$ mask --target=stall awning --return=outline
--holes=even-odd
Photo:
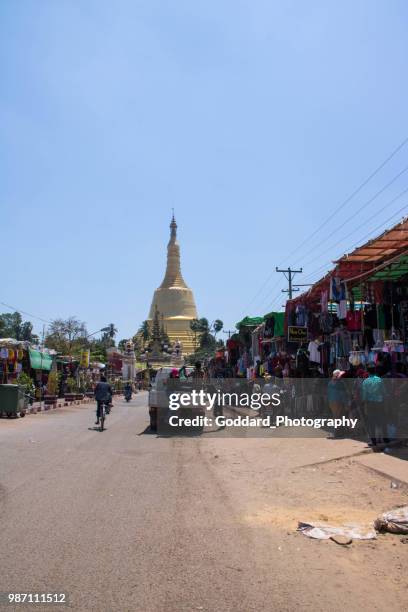
[[[31,368],[35,369],[46,370],[51,370],[53,360],[51,356],[45,353],[33,349],[29,349],[29,353]]]
[[[385,231],[379,236],[367,242],[350,253],[345,255],[337,261],[339,263],[348,263],[352,262],[377,264],[388,259],[392,258],[408,249],[408,218],[404,218],[403,220],[390,229]]]
[[[263,323],[264,319],[263,317],[252,317],[246,316],[246,317],[236,324],[236,328],[240,330],[240,327],[255,327]]]

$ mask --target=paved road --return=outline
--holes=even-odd
[[[357,500],[362,484],[347,476],[351,489],[345,492],[343,481],[337,470],[331,471],[300,467],[344,454],[346,442],[300,440],[296,448],[289,439],[161,438],[145,432],[148,424],[145,392],[140,394],[129,404],[117,399],[104,433],[93,430],[93,406],[70,407],[17,420],[0,420],[0,591],[67,592],[72,610],[151,612],[313,610],[403,610],[407,592],[405,578],[408,545],[395,548],[390,541],[380,548],[377,543],[364,543],[348,550],[331,543],[312,541],[294,532],[296,522],[319,512],[339,512],[339,502],[346,518],[352,513],[360,517],[368,504],[375,514],[394,492],[389,492],[389,483],[374,482]]]

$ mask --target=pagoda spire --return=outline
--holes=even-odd
[[[180,261],[180,247],[177,238],[177,225],[174,214],[174,208],[170,225],[170,239],[167,248],[167,263],[165,276],[159,288],[171,288],[169,287],[188,288],[182,276]]]

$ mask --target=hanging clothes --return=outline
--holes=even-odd
[[[346,292],[345,285],[339,277],[332,277],[330,281],[330,300],[332,301],[339,302],[346,299]]]
[[[319,348],[319,342],[315,340],[312,340],[314,341],[309,342],[308,349],[310,362],[320,364],[321,358]]]
[[[337,315],[340,320],[342,320],[346,319],[347,315],[347,302],[345,299],[341,300],[337,306]]]
[[[347,327],[348,331],[360,331],[361,329],[361,312],[359,311],[348,311],[346,315]]]
[[[321,296],[321,303],[320,301],[321,308],[321,312],[324,313],[328,312],[328,290],[326,289],[322,291]]]
[[[300,304],[296,306],[296,325],[299,326],[306,326],[307,324],[307,313],[306,308],[304,305]]]

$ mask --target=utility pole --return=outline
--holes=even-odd
[[[233,334],[237,332],[234,330],[223,330],[224,335],[225,334],[228,334],[228,339],[230,339],[232,333]]]
[[[278,269],[278,267],[276,267],[276,272],[283,273],[285,277],[288,281],[288,289],[282,289],[282,292],[287,293],[288,293],[288,297],[290,301],[292,298],[293,292],[298,291],[299,291],[298,285],[297,287],[293,287],[292,281],[296,273],[302,273],[304,269],[300,268],[299,270],[292,270],[289,266],[288,269]]]

